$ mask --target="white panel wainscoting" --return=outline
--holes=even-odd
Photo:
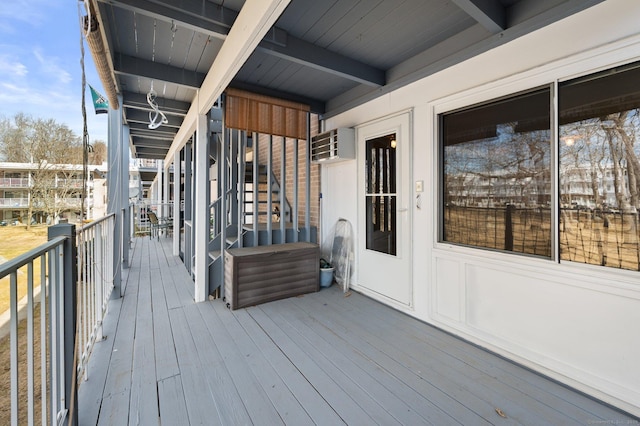
[[[461,277],[462,275],[460,270],[461,264],[456,260],[441,258],[434,258],[434,269],[436,277],[435,284],[436,291],[435,294],[435,312],[438,314],[455,321],[464,321],[463,313],[464,301],[464,281]]]
[[[635,292],[624,290],[624,285],[617,287],[614,280],[575,274],[575,266],[567,266],[549,262],[548,268],[533,269],[504,260],[510,255],[495,254],[496,262],[492,262],[485,256],[478,258],[443,253],[434,257],[433,309],[435,322],[463,335],[471,340],[586,392],[637,414],[640,403],[640,370],[636,361],[640,358],[640,335],[637,331],[637,325],[640,321],[640,296]]]

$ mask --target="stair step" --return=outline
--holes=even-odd
[[[214,261],[221,256],[221,251],[219,250],[212,250],[208,252],[208,254],[211,260]]]

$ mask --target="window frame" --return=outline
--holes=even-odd
[[[514,255],[546,261],[559,262],[558,234],[558,188],[557,184],[558,164],[557,125],[557,80],[522,88],[516,91],[502,93],[498,96],[481,98],[477,102],[466,104],[462,103],[451,109],[434,109],[435,121],[436,148],[435,153],[436,165],[435,169],[436,195],[437,206],[435,242],[436,246],[445,247],[459,247],[475,251],[477,250],[505,254],[510,256]],[[549,116],[550,124],[549,139],[549,150],[550,218],[550,257],[502,249],[478,246],[455,242],[445,240],[444,218],[445,212],[445,200],[444,187],[445,183],[444,126],[444,117],[449,114],[495,104],[543,90],[549,90]]]
[[[526,265],[555,264],[566,270],[592,277],[616,277],[623,282],[637,281],[639,271],[602,266],[560,259],[559,235],[560,215],[559,114],[558,95],[559,85],[565,82],[582,78],[596,78],[599,74],[640,65],[638,57],[631,56],[623,59],[608,52],[598,54],[599,48],[588,55],[572,62],[562,61],[500,79],[435,100],[429,104],[432,126],[431,131],[434,142],[431,153],[433,166],[432,177],[436,184],[432,197],[435,207],[432,221],[433,231],[433,248],[467,255],[477,258],[511,261],[515,259],[512,255],[519,255],[518,265]],[[551,88],[551,178],[551,227],[552,259],[519,253],[443,241],[444,186],[444,163],[442,133],[442,115],[489,103],[547,86]],[[618,284],[610,285],[619,288]]]

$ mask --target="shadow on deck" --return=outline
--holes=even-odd
[[[634,421],[616,410],[358,294],[345,297],[335,286],[316,293],[235,311],[228,311],[220,300],[193,304],[191,281],[179,259],[171,255],[170,239],[136,238],[122,299],[112,300],[104,326],[105,340],[96,344],[89,367],[89,377],[79,388],[80,425],[108,424],[175,425],[202,424],[292,424],[435,424],[590,424]]]

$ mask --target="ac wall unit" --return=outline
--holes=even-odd
[[[315,163],[322,163],[342,161],[351,159],[355,159],[355,132],[353,128],[338,128],[317,135],[312,137],[311,146],[311,160]]]

